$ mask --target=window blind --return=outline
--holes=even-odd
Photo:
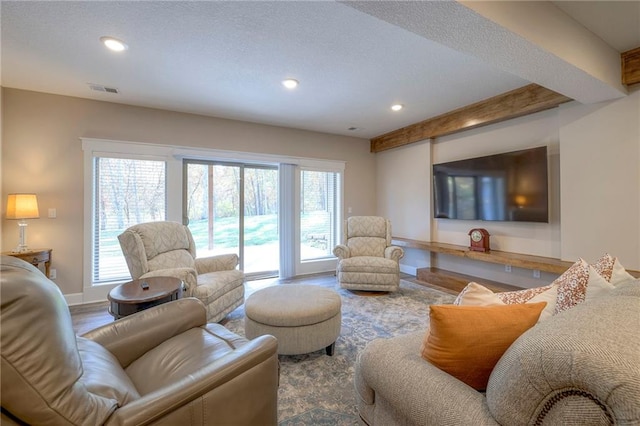
[[[166,163],[162,161],[100,157],[94,157],[94,191],[92,268],[93,282],[99,284],[131,279],[117,236],[130,226],[140,223],[165,220],[166,216]]]
[[[338,240],[337,234],[339,173],[321,171],[301,170],[301,216],[300,220],[301,226],[300,234],[301,260],[305,261],[331,257],[333,248]]]

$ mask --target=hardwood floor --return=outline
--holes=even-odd
[[[75,333],[80,335],[100,326],[113,322],[114,318],[109,314],[108,310],[109,302],[104,302],[82,305],[78,305],[69,307],[71,314],[73,326]],[[318,284],[328,284],[336,282],[335,274],[331,273],[325,273],[306,276],[289,279],[280,279],[276,278],[247,281],[245,284],[245,295],[248,296],[259,289],[273,285],[285,283]],[[452,294],[458,293],[450,289],[440,287],[417,281],[414,276],[401,273],[399,278]]]

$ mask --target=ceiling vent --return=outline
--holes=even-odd
[[[112,88],[97,84],[88,83],[89,86],[91,90],[116,94],[120,93],[119,92],[117,88]]]

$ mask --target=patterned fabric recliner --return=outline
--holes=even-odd
[[[391,245],[391,224],[389,220],[382,217],[372,216],[354,216],[347,219],[343,232],[343,244],[337,245],[332,252],[339,258],[337,266],[337,276],[341,287],[350,290],[383,291],[396,291],[399,287],[399,261],[404,255],[404,250],[400,247]]]
[[[162,222],[152,222],[135,225],[123,232],[118,238],[130,272],[133,279],[140,279],[156,276],[171,276],[181,279],[185,285],[184,297],[195,297],[203,302],[207,311],[207,321],[212,322],[219,322],[229,313],[244,302],[244,273],[236,268],[238,264],[238,256],[234,254],[226,254],[196,259],[196,247],[191,233],[188,227],[176,222],[166,221]]]

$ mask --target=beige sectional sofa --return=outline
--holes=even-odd
[[[486,392],[480,392],[425,361],[420,355],[425,332],[372,341],[358,356],[355,382],[358,408],[362,423],[373,426],[382,425],[550,425],[573,424],[606,425],[611,424],[640,425],[640,279],[623,282],[601,297],[587,301],[537,324],[524,333],[509,347],[491,373]]]

